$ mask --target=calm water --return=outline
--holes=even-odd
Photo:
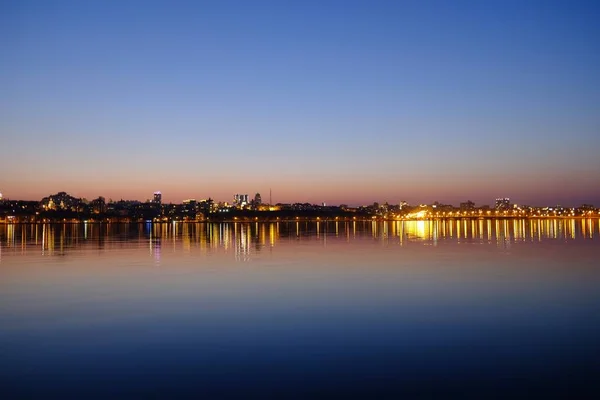
[[[505,220],[461,221],[215,224],[154,224],[0,225],[0,392],[15,397],[162,397],[178,395],[290,397],[329,396],[464,395],[487,397],[518,394],[571,395],[597,389],[600,370],[600,220]]]

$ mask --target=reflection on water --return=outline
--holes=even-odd
[[[134,245],[146,246],[156,260],[160,260],[161,249],[168,248],[189,252],[198,250],[206,252],[218,249],[233,252],[236,260],[243,261],[249,260],[253,252],[260,252],[278,245],[283,241],[296,240],[317,240],[326,246],[328,240],[344,240],[348,242],[368,237],[386,244],[430,243],[434,246],[443,241],[456,243],[467,242],[494,243],[500,247],[508,247],[515,242],[540,242],[544,240],[565,240],[594,239],[600,236],[600,221],[596,219],[507,219],[463,220],[396,221],[384,222],[366,221],[340,222],[336,221],[252,223],[175,223],[105,224],[92,223],[70,224],[10,224],[0,225],[0,261],[9,254],[24,254],[37,251],[44,255],[66,255],[71,251],[84,248],[111,249]]]
[[[445,220],[384,222],[370,221],[329,221],[254,223],[66,224],[0,225],[0,391],[5,398],[153,398],[162,397],[219,398],[230,395],[242,398],[300,397],[422,398],[470,395],[479,398],[552,394],[570,398],[593,385],[600,373],[600,267],[599,219]]]

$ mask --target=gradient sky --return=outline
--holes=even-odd
[[[274,202],[317,202],[359,204],[376,202],[457,202],[468,200],[490,205],[496,197],[511,197],[516,203],[578,205],[584,202],[600,204],[600,3],[596,1],[269,1],[14,1],[0,1],[0,192],[10,199],[37,199],[59,191],[90,199],[98,196],[144,200],[160,189],[166,202],[209,197],[230,202],[234,193],[261,193],[266,201],[271,187]]]

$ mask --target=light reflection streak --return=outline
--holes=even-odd
[[[499,249],[508,250],[513,243],[552,240],[598,240],[600,229],[600,219],[539,219],[535,220],[521,219],[492,219],[486,220],[436,220],[343,222],[331,221],[301,222],[297,221],[262,223],[258,222],[216,223],[179,223],[103,224],[93,223],[71,224],[0,224],[0,243],[2,247],[2,261],[6,263],[7,257],[18,255],[27,256],[32,248],[36,248],[45,256],[70,254],[71,250],[89,247],[102,251],[121,246],[124,237],[129,241],[138,241],[140,247],[145,247],[158,264],[161,259],[161,242],[165,240],[172,244],[174,250],[189,253],[196,251],[232,251],[238,261],[249,261],[255,252],[260,252],[267,244],[272,248],[277,247],[281,239],[309,240],[320,239],[325,246],[337,240],[349,242],[363,239],[365,234],[385,246],[399,245],[404,246],[409,243],[429,243],[435,246],[444,241],[495,243]]]

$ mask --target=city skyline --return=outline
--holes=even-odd
[[[503,204],[509,208],[514,206],[539,207],[552,207],[557,206],[569,208],[576,208],[582,206],[598,205],[592,201],[585,201],[575,204],[564,204],[555,200],[539,204],[527,203],[511,197],[498,197],[484,201],[474,201],[467,196],[454,202],[447,202],[437,200],[425,201],[421,200],[415,201],[407,197],[397,201],[389,201],[385,199],[374,199],[360,203],[352,203],[347,201],[333,202],[318,201],[314,202],[295,199],[288,201],[278,201],[272,199],[272,190],[269,190],[269,194],[265,197],[259,192],[231,194],[229,198],[220,198],[211,195],[201,196],[188,196],[183,199],[169,200],[168,195],[163,202],[164,193],[160,191],[153,191],[150,196],[138,198],[132,197],[127,198],[119,197],[114,198],[101,194],[93,196],[79,196],[75,193],[64,191],[55,191],[35,199],[27,198],[11,198],[4,195],[0,192],[0,200],[13,201],[38,202],[59,195],[65,195],[75,199],[90,202],[100,199],[106,202],[130,201],[142,203],[165,204],[181,205],[191,201],[196,202],[204,202],[209,201],[235,206],[250,207],[257,197],[259,199],[257,204],[268,204],[272,205],[285,204],[310,204],[320,206],[336,206],[344,205],[352,208],[359,207],[366,207],[375,204],[405,205],[410,206],[439,204],[457,207],[466,204],[478,207],[489,207],[498,209],[498,204]]]
[[[560,204],[568,206],[600,202],[600,91],[599,4],[584,1],[420,2],[303,1],[285,4],[273,1],[174,2],[125,2],[23,1],[0,4],[0,42],[4,61],[0,66],[0,188],[6,199],[38,199],[60,190],[78,197],[145,200],[161,189],[165,202],[177,202],[190,197],[209,197],[229,201],[235,192],[267,194],[272,187],[274,201],[361,205],[379,201],[439,202],[454,204],[468,200],[487,205],[498,197],[508,196],[523,204]]]
[[[407,187],[394,190],[388,188],[389,197],[371,195],[374,184],[357,185],[354,189],[361,192],[359,196],[353,195],[346,197],[341,194],[332,194],[332,190],[325,190],[321,193],[313,191],[308,196],[303,193],[296,193],[288,190],[282,194],[273,189],[273,204],[277,203],[346,204],[353,206],[357,206],[379,202],[386,202],[396,204],[402,201],[407,201],[412,204],[431,203],[436,201],[446,204],[456,204],[469,200],[479,204],[492,204],[496,198],[504,197],[508,194],[499,190],[490,190],[487,194],[469,195],[468,187],[470,183],[466,182],[462,185],[445,185],[453,188],[462,187],[466,192],[443,196],[447,191],[441,191],[437,193],[433,190],[427,190],[422,193],[417,192]],[[142,201],[151,200],[156,189],[131,189],[117,190],[113,189],[84,191],[79,190],[74,185],[72,190],[66,190],[63,185],[59,191],[55,188],[40,189],[39,186],[28,188],[20,192],[11,193],[3,189],[3,195],[4,199],[21,200],[38,200],[51,194],[63,191],[79,198],[93,199],[100,196],[117,201],[121,199]],[[517,200],[519,204],[538,205],[554,205],[559,204],[564,206],[573,207],[583,204],[600,204],[600,195],[591,190],[589,195],[585,192],[572,192],[568,191],[569,182],[565,178],[560,191],[553,188],[540,192],[525,191],[522,195],[510,193],[508,197]],[[223,190],[213,191],[208,188],[200,190],[176,189],[172,191],[161,190],[164,201],[171,203],[179,203],[188,198],[203,199],[211,198],[217,201],[232,202],[234,194],[240,192],[239,188],[229,191]],[[250,190],[244,191],[253,197],[257,192],[263,196],[263,201],[268,202],[269,198],[269,187],[265,190]],[[597,190],[600,186],[591,186]]]

